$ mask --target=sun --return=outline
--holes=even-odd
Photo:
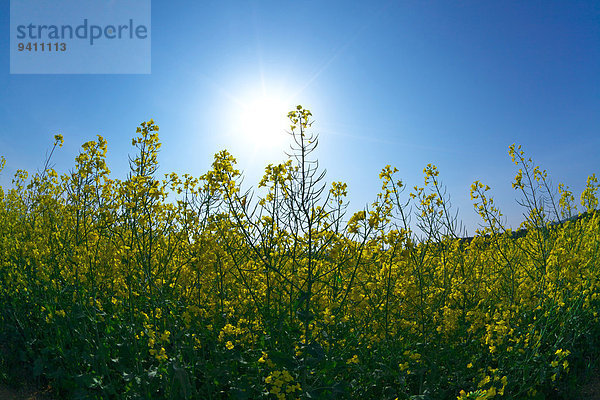
[[[286,131],[289,127],[289,121],[287,115],[290,109],[290,105],[280,97],[263,95],[241,102],[241,111],[237,125],[237,135],[247,144],[259,149],[282,147],[288,138]]]

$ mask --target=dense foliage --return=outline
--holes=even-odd
[[[292,152],[284,164],[268,166],[256,192],[243,191],[235,160],[226,150],[216,154],[211,170],[199,178],[167,174],[164,179],[157,178],[159,141],[155,122],[142,123],[132,144],[137,149],[126,180],[111,179],[106,163],[107,143],[102,137],[84,144],[72,171],[59,176],[48,161],[43,170],[29,178],[25,171],[17,171],[11,189],[0,189],[0,378],[8,383],[23,372],[51,385],[60,398],[93,399],[224,399],[360,398],[371,399],[541,398],[569,391],[569,377],[600,353],[600,300],[598,182],[592,174],[581,197],[582,213],[578,215],[573,194],[561,184],[555,192],[547,177],[517,146],[509,149],[518,171],[512,186],[521,193],[526,218],[519,236],[503,227],[502,216],[484,184],[475,181],[470,194],[484,223],[475,237],[464,240],[435,166],[426,166],[424,185],[407,193],[394,168],[387,166],[381,171],[382,190],[369,207],[346,218],[346,184],[337,182],[325,187],[324,174],[312,157],[317,141],[310,128],[311,112],[300,107],[290,113]],[[52,152],[63,144],[58,134]]]

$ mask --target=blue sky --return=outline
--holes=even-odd
[[[0,120],[0,152],[8,161],[0,181],[6,187],[16,169],[39,170],[55,133],[63,133],[66,143],[53,159],[60,173],[72,167],[80,145],[101,133],[109,142],[109,163],[114,177],[123,178],[127,172],[127,155],[132,153],[131,140],[139,123],[152,117],[161,128],[161,172],[187,172],[198,177],[209,169],[214,152],[229,148],[246,174],[246,185],[256,185],[267,163],[283,160],[285,147],[257,144],[257,136],[244,126],[243,107],[259,98],[276,99],[285,110],[300,103],[313,111],[320,147],[317,153],[329,181],[347,181],[352,211],[372,201],[379,189],[378,172],[388,163],[398,168],[400,176],[409,187],[423,184],[422,167],[434,162],[470,234],[479,222],[469,198],[469,187],[476,178],[491,186],[498,203],[513,226],[521,220],[511,183],[516,171],[507,154],[509,144],[521,144],[528,155],[549,172],[555,183],[565,182],[579,195],[589,174],[600,173],[600,2],[584,1],[349,2],[345,1],[152,1],[152,73],[148,75],[9,75],[9,1],[0,5],[0,23],[7,40],[0,41]]]

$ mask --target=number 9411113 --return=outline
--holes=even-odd
[[[63,42],[29,42],[25,43],[20,41],[17,45],[18,51],[41,52],[63,52],[67,50],[67,45]]]

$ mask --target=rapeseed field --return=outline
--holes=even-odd
[[[52,387],[58,399],[487,399],[558,398],[570,394],[575,377],[600,355],[600,220],[597,177],[592,174],[578,199],[563,183],[554,188],[547,175],[516,145],[508,150],[517,172],[512,184],[526,212],[519,231],[508,230],[488,186],[478,181],[472,184],[471,197],[483,224],[474,237],[465,239],[436,166],[425,166],[423,186],[407,188],[394,168],[388,165],[380,172],[381,190],[366,209],[347,216],[347,185],[339,181],[326,185],[324,172],[313,157],[318,141],[311,128],[311,112],[300,106],[289,115],[293,151],[285,163],[268,166],[255,191],[245,190],[234,157],[225,150],[215,155],[211,170],[199,177],[173,174],[158,176],[160,142],[157,125],[151,120],[137,128],[129,175],[123,180],[112,178],[106,160],[108,144],[102,137],[84,144],[72,170],[59,175],[47,160],[45,169],[33,175],[18,170],[9,189],[0,187],[0,380],[10,382],[23,373]],[[52,152],[59,151],[64,139],[57,134]]]

